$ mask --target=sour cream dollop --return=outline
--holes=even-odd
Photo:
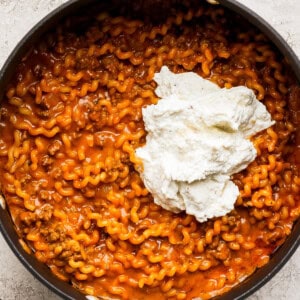
[[[136,154],[143,162],[143,170],[141,170],[141,176],[147,189],[152,193],[155,203],[166,209],[176,213],[185,210],[187,214],[194,215],[199,222],[203,222],[211,218],[225,215],[232,210],[239,193],[238,187],[230,180],[230,176],[246,168],[255,158],[257,154],[254,146],[250,140],[251,136],[273,125],[270,115],[263,104],[257,100],[253,91],[243,86],[235,87],[228,89],[222,88],[192,72],[177,74],[172,73],[165,65],[159,73],[155,74],[154,79],[157,83],[156,94],[161,98],[156,105],[149,105],[142,110],[145,127],[148,133],[145,146],[136,149]]]

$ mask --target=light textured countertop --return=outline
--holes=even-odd
[[[67,0],[0,0],[0,68],[16,44],[33,25],[49,12]],[[6,244],[0,234],[0,300],[59,300],[60,298],[50,291],[34,278],[22,265],[13,254]],[[254,10],[276,28],[294,50],[300,58],[300,0],[239,0],[244,4]],[[276,276],[257,292],[248,298],[250,300],[300,300],[300,247],[290,260]]]

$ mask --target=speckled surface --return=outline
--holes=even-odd
[[[33,25],[49,12],[67,0],[0,0],[0,66],[1,66],[15,45]],[[59,300],[60,298],[50,291],[35,279],[22,265],[12,253],[8,247],[0,234],[0,300]],[[245,5],[251,8],[273,25],[292,47],[300,58],[300,0],[239,0]],[[293,256],[280,272],[276,276],[257,292],[248,298],[250,300],[300,300],[300,247]]]

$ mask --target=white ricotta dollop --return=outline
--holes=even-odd
[[[162,67],[160,73],[155,74],[154,79],[158,85],[155,92],[161,98],[156,105],[149,105],[142,110],[145,127],[148,133],[145,146],[136,149],[136,154],[143,162],[143,168],[141,176],[147,189],[152,193],[155,203],[172,212],[179,212],[184,210],[189,214],[194,215],[199,222],[203,222],[210,218],[224,215],[232,210],[239,193],[238,187],[230,180],[230,176],[246,168],[256,157],[256,151],[249,138],[258,132],[269,127],[274,124],[264,105],[257,100],[253,91],[245,87],[236,87],[229,89],[222,88],[192,72],[177,74],[172,73],[167,67]]]

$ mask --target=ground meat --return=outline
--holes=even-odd
[[[87,56],[89,57],[84,57],[79,60],[76,65],[76,67],[78,70],[89,69],[93,70],[99,67],[100,63],[99,62],[96,58],[97,57],[91,57]]]
[[[36,222],[37,218],[36,214],[31,212],[24,212],[20,214],[20,221],[24,223],[28,226],[32,225],[31,224],[31,223]]]
[[[54,156],[56,152],[60,150],[61,146],[62,146],[61,141],[57,140],[54,140],[48,147],[48,153],[52,156]]]
[[[62,242],[65,240],[66,236],[64,227],[60,224],[59,224],[53,228],[48,226],[49,227],[44,227],[40,229],[40,233],[44,236],[47,241],[52,243],[57,242]]]
[[[39,198],[43,200],[45,200],[49,199],[49,192],[45,190],[41,190],[39,193]]]
[[[49,221],[51,218],[53,213],[53,209],[52,205],[48,204],[44,204],[44,205],[37,209],[35,213],[38,219],[46,221]]]
[[[53,177],[54,179],[58,179],[60,178],[62,174],[62,170],[60,168],[56,167],[54,167],[49,173],[49,175]]]
[[[53,162],[53,158],[52,158],[48,155],[44,155],[41,160],[41,165],[45,167],[49,167]]]
[[[58,240],[59,240],[60,236],[61,235],[57,232],[54,231],[52,232],[47,236],[47,240],[50,242],[54,242]]]

